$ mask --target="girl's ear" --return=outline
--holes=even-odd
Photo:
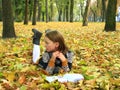
[[[56,42],[56,46],[58,49],[59,45],[59,42]]]

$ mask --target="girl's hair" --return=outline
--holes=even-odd
[[[52,31],[47,32],[45,36],[50,39],[50,40],[54,42],[58,42],[59,44],[58,50],[65,54],[68,50],[68,48],[65,44],[65,41],[62,35],[60,34],[62,33],[57,32],[59,31],[54,30]]]

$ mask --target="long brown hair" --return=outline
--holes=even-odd
[[[58,50],[65,54],[68,50],[68,48],[65,43],[65,41],[63,37],[60,32],[59,32],[56,30],[52,30],[48,32],[47,32],[45,36],[50,39],[50,40],[54,42],[58,42],[59,44]]]

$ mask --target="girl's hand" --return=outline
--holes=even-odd
[[[59,59],[63,62],[67,60],[66,59],[64,55],[62,54],[64,53],[59,52],[58,56],[56,57],[61,58]]]
[[[59,55],[60,52],[58,51],[54,52],[53,51],[52,58],[56,59]]]
[[[55,52],[53,52],[52,56],[50,61],[54,63],[55,63],[56,58],[58,57],[59,52],[57,51]]]

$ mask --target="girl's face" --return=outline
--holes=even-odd
[[[49,39],[50,38],[45,37],[45,47],[47,52],[52,52],[57,51],[58,47],[59,47],[59,43],[58,42],[54,42]]]

